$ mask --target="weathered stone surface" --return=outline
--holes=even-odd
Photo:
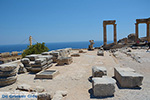
[[[25,84],[20,84],[22,85],[18,85],[16,89],[17,90],[25,91],[32,92],[36,92],[40,93],[45,91],[43,87],[38,86],[34,87],[29,86],[31,85]]]
[[[5,86],[10,85],[16,82],[17,78],[17,76],[12,76],[10,77],[0,78],[0,86]]]
[[[54,63],[58,62],[57,61],[60,56],[59,52],[54,51],[51,53],[49,54],[53,56],[52,58]]]
[[[97,50],[97,55],[100,56],[104,56],[104,51],[100,50],[98,52]]]
[[[64,49],[60,49],[62,50],[58,50],[59,53],[61,57],[68,57],[69,53]]]
[[[29,64],[30,62],[29,58],[24,58],[20,60],[22,61],[21,62],[24,64]]]
[[[23,64],[21,64],[23,63],[19,64],[19,68],[18,72],[19,74],[24,73],[28,72],[27,71]]]
[[[105,67],[101,66],[93,66],[92,69],[92,76],[95,77],[101,77],[105,75],[107,75],[107,71]]]
[[[69,53],[67,54],[71,54],[72,48],[65,48],[65,50]]]
[[[75,53],[70,56],[72,57],[79,57],[81,55],[79,53]]]
[[[67,65],[72,63],[73,61],[72,57],[60,57],[57,62],[57,65],[63,65],[67,64]]]
[[[100,78],[92,78],[93,83],[92,81],[92,83],[93,93],[95,97],[102,97],[113,96],[115,91],[115,85],[116,81],[112,78],[108,77],[104,77]]]
[[[52,100],[62,100],[64,96],[67,96],[68,92],[66,91],[56,91],[56,93],[54,95]]]
[[[18,64],[14,63],[8,63],[0,65],[0,71],[12,71],[17,68]]]
[[[40,53],[43,55],[50,55],[50,52],[42,52],[44,53]]]
[[[33,88],[29,85],[25,84],[22,84],[17,86],[17,90],[27,91],[31,91],[32,89]]]
[[[31,54],[33,55],[29,55],[25,57],[30,59],[30,61],[34,61],[39,58],[38,55],[35,54]]]
[[[35,78],[38,79],[52,79],[57,75],[59,74],[59,71],[55,70],[44,70],[46,71],[42,71],[36,74]]]
[[[12,70],[14,71],[0,71],[0,77],[6,77],[15,76],[17,72],[17,69]]]
[[[115,77],[119,83],[121,87],[131,88],[138,87],[142,85],[143,75],[136,73],[135,70],[134,70],[130,68],[124,68],[116,67],[118,68],[114,68],[114,73]]]
[[[52,98],[52,94],[45,92],[41,93],[39,93],[37,97],[37,100],[51,100]]]
[[[40,64],[44,62],[45,60],[46,62],[46,58],[39,58],[35,60],[36,65],[37,64]]]
[[[31,66],[34,67],[41,67],[47,64],[47,61],[43,61],[42,63],[42,60],[40,64],[39,62],[41,61],[39,59],[36,63],[32,63]]]
[[[47,61],[52,60],[53,56],[51,55],[40,55],[39,58],[46,58]]]

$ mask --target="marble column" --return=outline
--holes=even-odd
[[[107,45],[107,40],[106,29],[106,25],[103,25],[103,33],[104,31],[103,35],[104,41],[104,45]]]
[[[116,28],[116,24],[114,24],[114,44],[117,44],[117,37]]]
[[[138,23],[135,23],[135,32],[136,30],[135,37],[135,43],[138,39]]]
[[[148,22],[147,24],[147,41],[150,42],[149,35],[150,34],[149,31],[150,27]]]

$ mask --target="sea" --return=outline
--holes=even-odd
[[[88,48],[88,45],[90,45],[90,42],[89,41],[86,41],[82,42],[65,42],[51,43],[45,43],[45,44],[49,49],[49,51],[54,50],[60,49],[67,48],[77,49]],[[0,45],[0,53],[7,52],[18,51],[19,52],[25,50],[28,46],[30,44],[13,44],[11,45]],[[96,47],[100,47],[102,44],[103,46],[103,42],[101,41],[94,41],[95,44],[92,46]],[[112,41],[108,41],[107,43],[112,43]]]

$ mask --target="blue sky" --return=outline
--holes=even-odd
[[[129,34],[135,32],[135,25],[136,19],[142,18],[146,18],[150,17],[150,0],[0,0],[0,44],[17,44],[24,43],[23,41],[31,35],[36,41],[49,43],[54,42],[60,42],[87,41],[91,39],[98,41],[103,41],[103,20],[116,20],[117,26],[117,38],[120,39],[125,37]],[[142,23],[139,27],[139,32],[140,36],[146,36],[146,25]],[[113,40],[113,26],[109,25],[107,28],[108,40]]]

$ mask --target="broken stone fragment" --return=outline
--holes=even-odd
[[[34,87],[29,86],[31,85],[24,84],[20,84],[22,85],[18,85],[16,89],[17,90],[25,91],[32,92],[36,92],[40,93],[45,91],[43,87],[38,86]]]
[[[68,92],[66,91],[56,91],[56,93],[54,95],[52,100],[62,100],[64,96],[67,96]]]
[[[105,67],[101,66],[93,66],[92,69],[92,76],[95,77],[101,77],[105,75],[107,75],[107,71]]]

